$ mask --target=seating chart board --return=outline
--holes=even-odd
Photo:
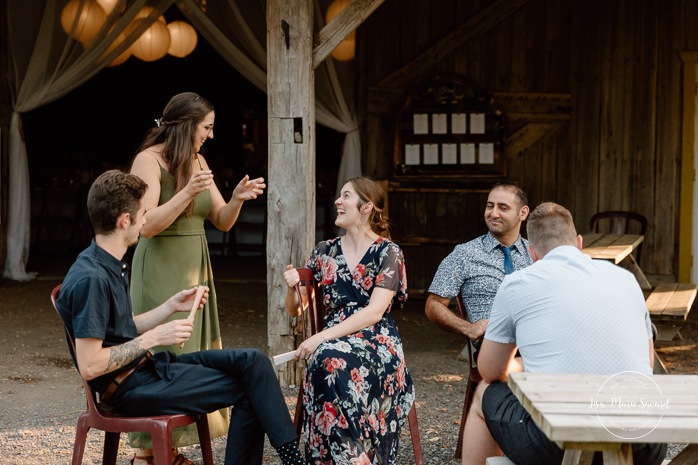
[[[479,176],[505,176],[505,166],[502,154],[504,134],[502,113],[496,108],[490,93],[478,89],[464,76],[449,75],[436,77],[425,85],[415,95],[410,95],[397,117],[395,144],[395,177],[445,176],[450,177]]]

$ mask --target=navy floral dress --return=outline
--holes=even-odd
[[[403,253],[397,244],[380,237],[370,247],[354,270],[349,270],[341,246],[341,237],[317,244],[306,264],[321,284],[326,312],[324,327],[332,327],[368,305],[374,287],[380,287],[396,291],[395,297],[379,322],[356,333],[321,343],[309,360],[304,379],[305,392],[303,402],[305,411],[304,422],[306,457],[309,464],[387,465],[396,463],[400,430],[405,421],[414,401],[414,390],[411,378],[405,364],[401,340],[395,322],[389,315],[392,304],[406,300],[406,279]]]

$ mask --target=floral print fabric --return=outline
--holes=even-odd
[[[309,360],[304,379],[304,431],[307,462],[311,464],[367,465],[372,463],[387,465],[396,463],[400,429],[405,421],[414,401],[414,390],[411,378],[405,364],[402,345],[395,322],[389,315],[392,305],[407,299],[404,261],[402,251],[395,243],[383,238],[376,239],[354,270],[349,270],[341,248],[341,237],[317,245],[305,265],[312,269],[317,280],[321,283],[326,314],[324,321],[325,328],[339,323],[365,307],[369,302],[373,288],[380,287],[396,291],[395,297],[379,322],[356,333],[321,343]]]

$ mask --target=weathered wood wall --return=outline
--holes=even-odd
[[[471,1],[447,0],[397,0],[385,2],[359,30],[357,40],[362,100],[365,164],[367,174],[383,179],[392,179],[394,119],[408,93],[423,81],[422,77],[454,72],[469,76],[482,87],[491,91],[571,94],[571,121],[508,162],[507,176],[520,182],[528,193],[531,207],[549,199],[570,208],[580,232],[586,232],[591,214],[601,210],[634,210],[648,217],[649,224],[642,255],[642,268],[649,274],[675,275],[677,267],[681,137],[682,67],[679,51],[698,50],[698,2],[694,0],[589,0]],[[377,87],[386,77],[432,47],[450,31],[493,4],[496,8],[477,24],[491,22],[491,26],[437,60],[420,60],[425,68],[411,71],[416,79],[400,81],[390,89]],[[399,219],[400,227],[406,224],[424,224],[427,214],[460,219],[451,225],[480,223],[484,202],[471,195],[476,207],[429,196],[427,202],[445,203],[438,208],[411,208],[401,212],[391,198],[391,216],[414,215],[414,219]],[[427,262],[411,263],[423,269],[419,273],[430,277],[442,256]],[[432,187],[439,187],[441,180],[435,179]],[[464,180],[462,188],[467,189],[470,183]],[[402,233],[396,226],[396,237]]]

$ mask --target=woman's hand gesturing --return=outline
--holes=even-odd
[[[246,175],[238,184],[234,190],[232,197],[238,200],[243,201],[255,199],[262,194],[266,186],[262,177],[251,180],[249,179],[249,175]]]
[[[204,191],[209,190],[213,182],[213,175],[211,170],[200,170],[193,173],[189,181],[184,189],[193,199],[199,194]]]

